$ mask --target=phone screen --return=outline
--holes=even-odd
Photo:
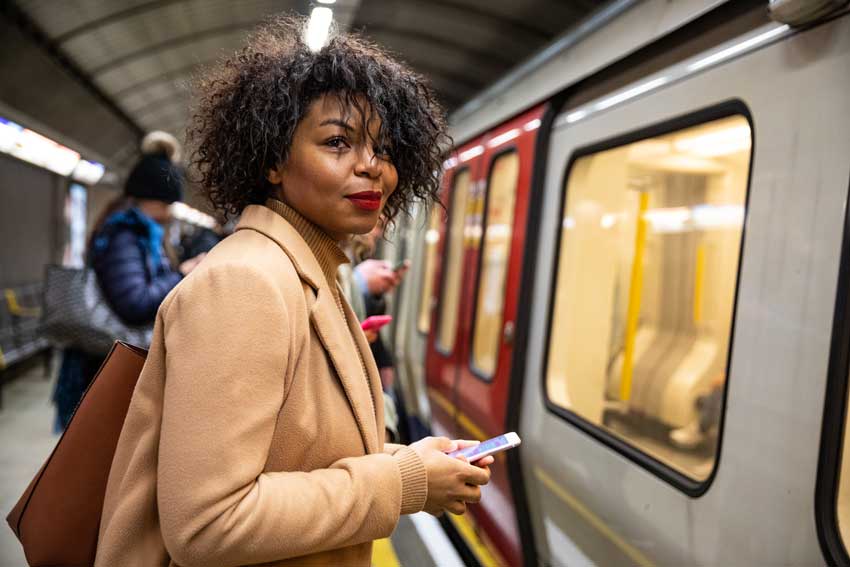
[[[520,445],[520,439],[518,435],[512,432],[484,441],[474,447],[470,447],[451,453],[450,456],[455,456],[464,455],[471,462],[492,454],[497,453]]]

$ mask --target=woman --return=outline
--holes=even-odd
[[[164,227],[170,220],[170,205],[182,198],[183,175],[176,163],[179,159],[180,145],[174,137],[164,132],[150,132],[141,144],[142,156],[129,175],[122,195],[110,203],[94,227],[87,250],[87,261],[95,270],[101,290],[110,306],[123,321],[132,325],[148,325],[153,323],[158,306],[175,285],[198,264],[199,258],[188,260],[175,269],[170,264],[163,248]],[[57,409],[57,430],[66,428],[83,394],[102,363],[106,353],[94,354],[71,348],[64,350],[54,398]]]
[[[431,91],[420,78],[366,42],[350,36],[336,36],[320,51],[311,53],[302,39],[302,20],[280,18],[261,28],[242,51],[204,79],[190,134],[197,145],[194,161],[201,186],[219,211],[242,214],[236,232],[219,244],[164,302],[158,313],[152,346],[131,403],[111,469],[101,526],[96,565],[370,565],[372,540],[390,535],[401,513],[462,513],[489,480],[489,470],[445,454],[468,443],[429,438],[407,447],[384,445],[380,379],[358,322],[336,283],[337,266],[347,261],[338,244],[353,235],[369,232],[382,212],[390,218],[416,198],[435,198],[446,123]]]

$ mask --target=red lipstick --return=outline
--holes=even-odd
[[[357,207],[369,211],[379,210],[381,203],[382,193],[374,191],[364,191],[345,196]]]

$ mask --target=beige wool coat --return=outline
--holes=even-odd
[[[270,207],[253,205],[245,209],[235,234],[224,240],[164,301],[158,313],[151,349],[130,405],[109,476],[96,561],[96,567],[292,565],[370,565],[372,540],[390,535],[400,515],[422,510],[427,494],[426,472],[420,458],[411,448],[383,444],[383,413],[380,379],[355,315],[340,294],[333,276],[344,258],[330,239],[288,207],[276,201]]]

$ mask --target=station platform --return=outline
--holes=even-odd
[[[50,401],[56,371],[46,377],[43,365],[27,363],[27,368],[13,371],[19,374],[3,384],[3,403],[0,411],[0,484],[0,520],[11,509],[58,440],[58,435],[53,433],[54,409]],[[375,542],[372,562],[374,567],[463,567],[463,562],[437,519],[424,513],[403,517],[392,536]],[[20,545],[3,521],[0,527],[0,567],[24,567],[26,563]],[[58,361],[54,361],[53,368],[58,368]]]

